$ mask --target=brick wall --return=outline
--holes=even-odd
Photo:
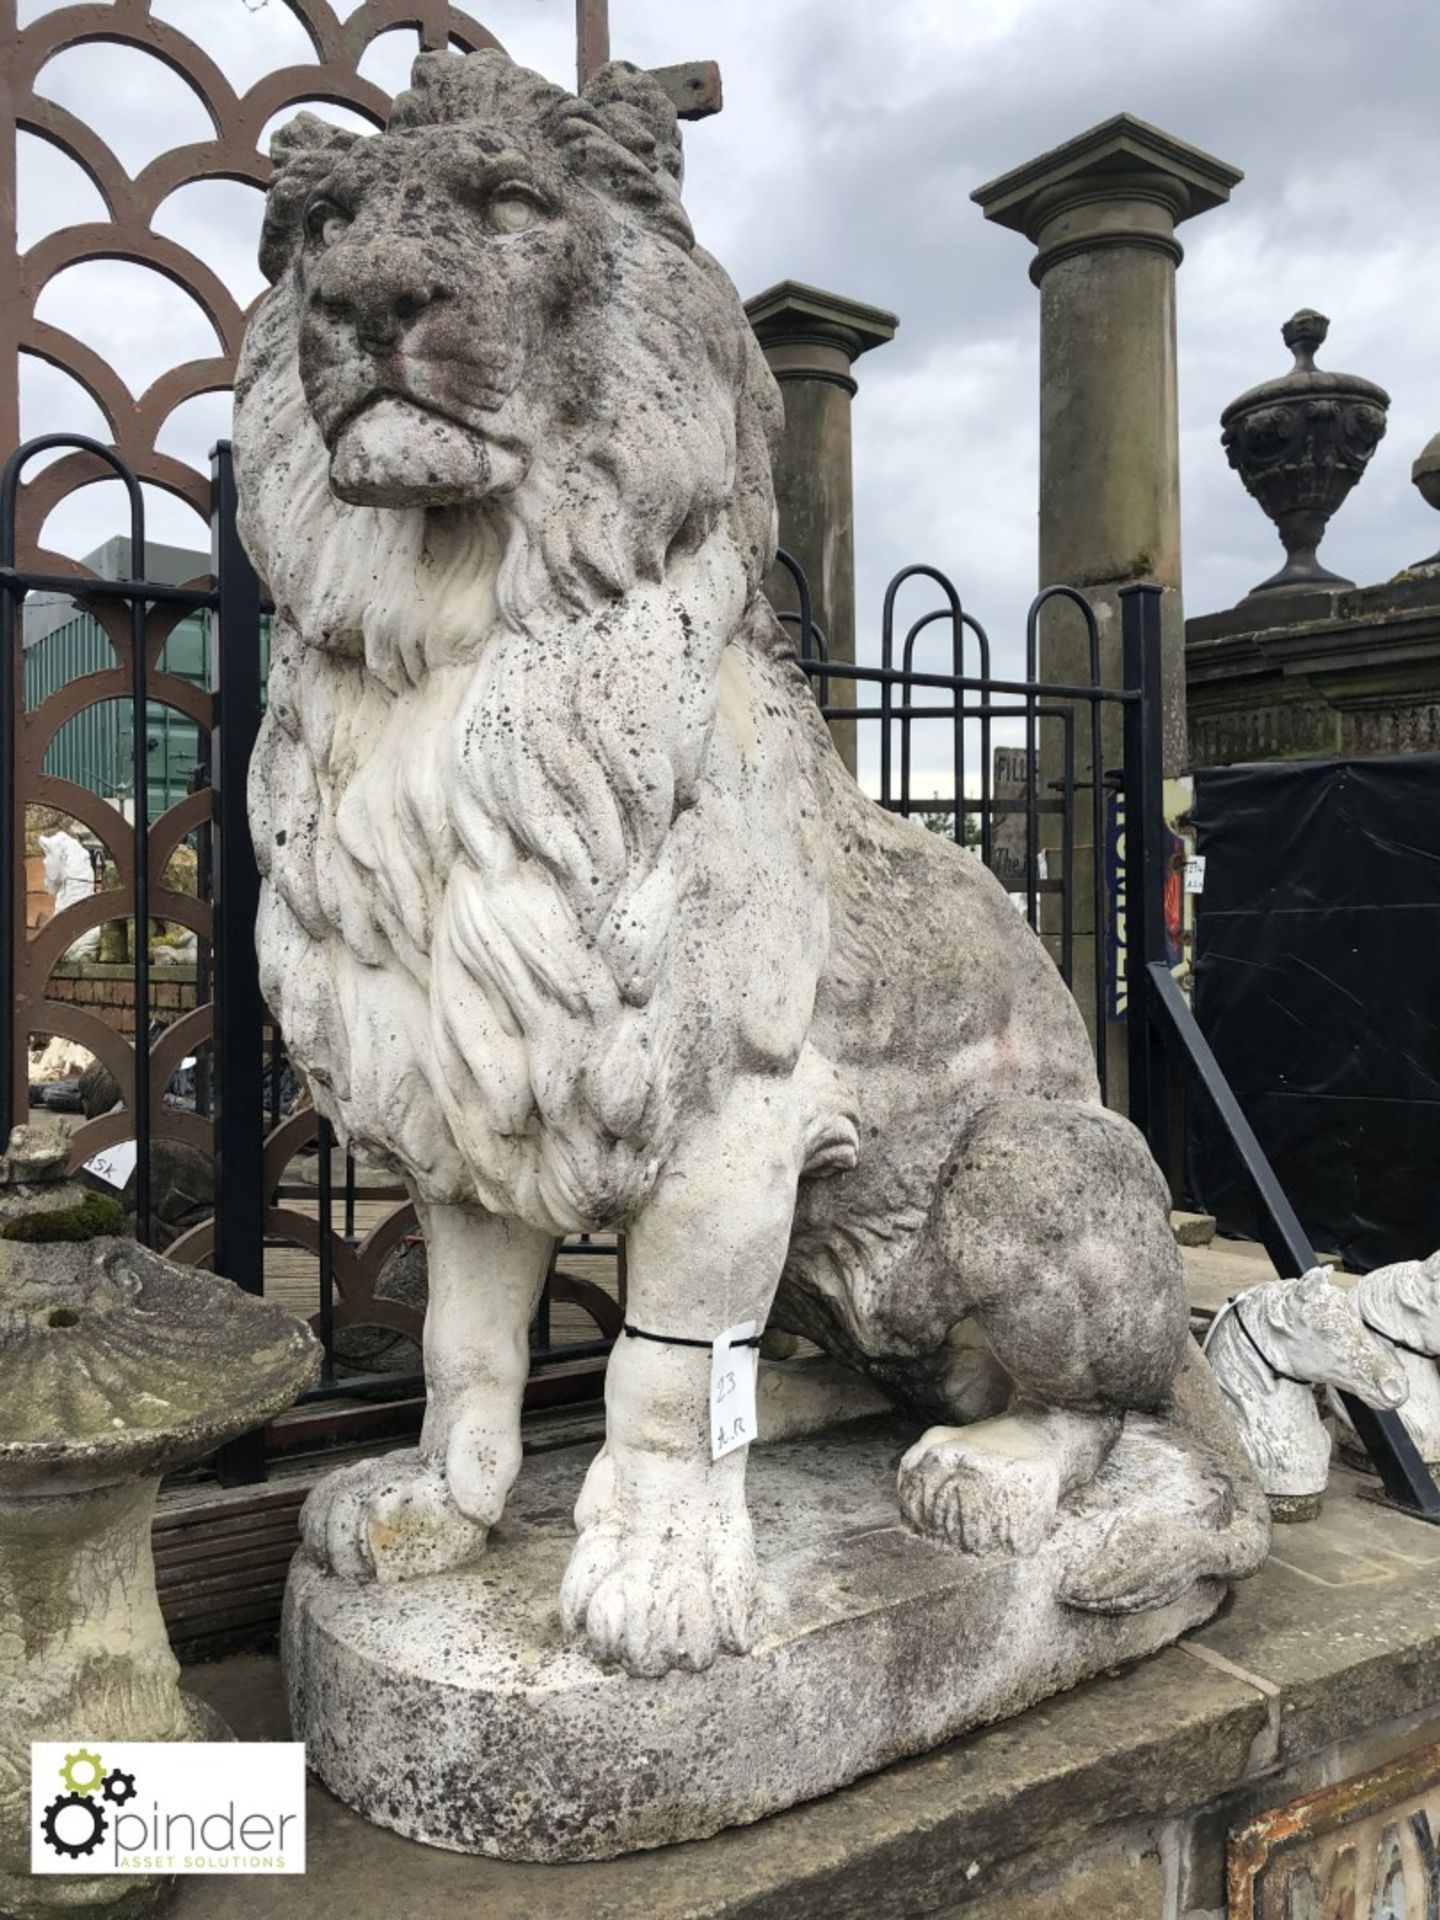
[[[57,967],[51,975],[45,999],[65,1004],[78,1004],[93,1011],[131,1038],[135,1031],[135,983],[133,967],[81,961]],[[197,1005],[196,967],[151,964],[150,1018],[169,1024]]]

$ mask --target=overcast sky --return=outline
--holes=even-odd
[[[1012,643],[1035,582],[1038,315],[1027,241],[986,223],[968,197],[974,186],[1123,108],[1245,170],[1231,204],[1182,227],[1179,357],[1187,611],[1228,607],[1282,560],[1277,537],[1224,462],[1216,419],[1230,398],[1289,365],[1278,328],[1296,307],[1318,306],[1333,322],[1321,364],[1367,375],[1392,392],[1390,428],[1363,482],[1334,523],[1321,558],[1367,584],[1440,546],[1440,521],[1409,485],[1410,461],[1440,424],[1440,365],[1433,319],[1440,278],[1435,87],[1440,70],[1440,5],[1433,0],[1205,0],[704,0],[611,0],[613,52],[647,66],[714,57],[724,71],[725,112],[688,130],[688,201],[697,231],[747,296],[791,276],[895,310],[898,338],[861,362],[855,407],[861,655],[872,645],[884,580],[902,563],[925,559],[949,571],[998,641]],[[214,350],[208,326],[187,298],[139,268],[101,263],[71,270],[45,293],[40,311],[107,355],[138,390],[173,360]],[[207,132],[195,98],[146,55],[89,47],[60,56],[41,88],[98,126],[133,171],[160,149]],[[237,85],[308,53],[284,0],[157,0],[155,11],[199,38]],[[205,257],[247,299],[260,287],[253,259],[259,196],[219,182],[174,195],[156,223]],[[473,9],[518,59],[562,80],[573,75],[572,0],[479,0]],[[22,138],[21,245],[98,205],[73,167],[37,142]],[[24,430],[97,429],[95,411],[61,375],[34,369],[26,377]],[[52,542],[78,554],[118,528],[117,504],[92,491],[56,513]],[[176,415],[164,445],[198,464],[225,421],[222,403],[204,398]],[[401,84],[415,40],[409,31],[376,48],[364,70],[389,87]],[[202,530],[180,507],[157,508],[155,537],[199,543]],[[21,1],[22,19],[54,9],[44,0]]]

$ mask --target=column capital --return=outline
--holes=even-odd
[[[987,219],[1025,234],[1038,248],[1029,272],[1037,286],[1049,268],[1076,254],[1117,246],[1151,248],[1179,263],[1184,255],[1173,229],[1180,222],[1225,203],[1244,174],[1221,160],[1131,115],[1121,113],[976,189],[971,195]]]
[[[858,356],[892,339],[900,323],[896,314],[830,292],[787,279],[745,302],[745,311],[777,380],[802,379],[829,381],[853,394],[857,387],[850,370]]]

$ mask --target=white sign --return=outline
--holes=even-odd
[[[38,1875],[217,1874],[302,1874],[305,1870],[305,1762],[303,1742],[143,1743],[95,1739],[31,1745],[31,1872]]]
[[[85,1169],[119,1190],[124,1188],[135,1168],[138,1156],[137,1144],[133,1139],[102,1150],[84,1163]]]
[[[757,1435],[756,1398],[758,1347],[739,1343],[753,1340],[757,1330],[753,1320],[730,1327],[712,1342],[710,1405],[712,1460],[717,1460],[749,1444]]]
[[[1184,874],[1184,890],[1187,894],[1198,895],[1203,893],[1205,881],[1206,855],[1192,855],[1186,859]]]

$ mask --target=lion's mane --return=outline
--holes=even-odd
[[[276,282],[251,325],[238,382],[236,440],[246,542],[277,603],[270,701],[251,783],[252,821],[265,884],[259,938],[265,987],[295,1053],[342,1133],[398,1159],[433,1200],[471,1199],[560,1230],[622,1217],[646,1189],[672,1137],[676,1046],[666,966],[714,717],[716,671],[727,644],[767,645],[774,628],[759,589],[775,541],[769,460],[780,402],[731,283],[694,243],[679,200],[679,138],[673,111],[654,82],[617,62],[574,97],[496,54],[422,56],[390,125],[518,122],[554,141],[573,193],[599,196],[618,230],[611,287],[586,342],[582,384],[515,490],[454,509],[352,507],[330,491],[327,450],[305,400],[297,359],[303,269],[291,236],[299,204],[348,137],[309,120],[278,151],[263,253]]]

